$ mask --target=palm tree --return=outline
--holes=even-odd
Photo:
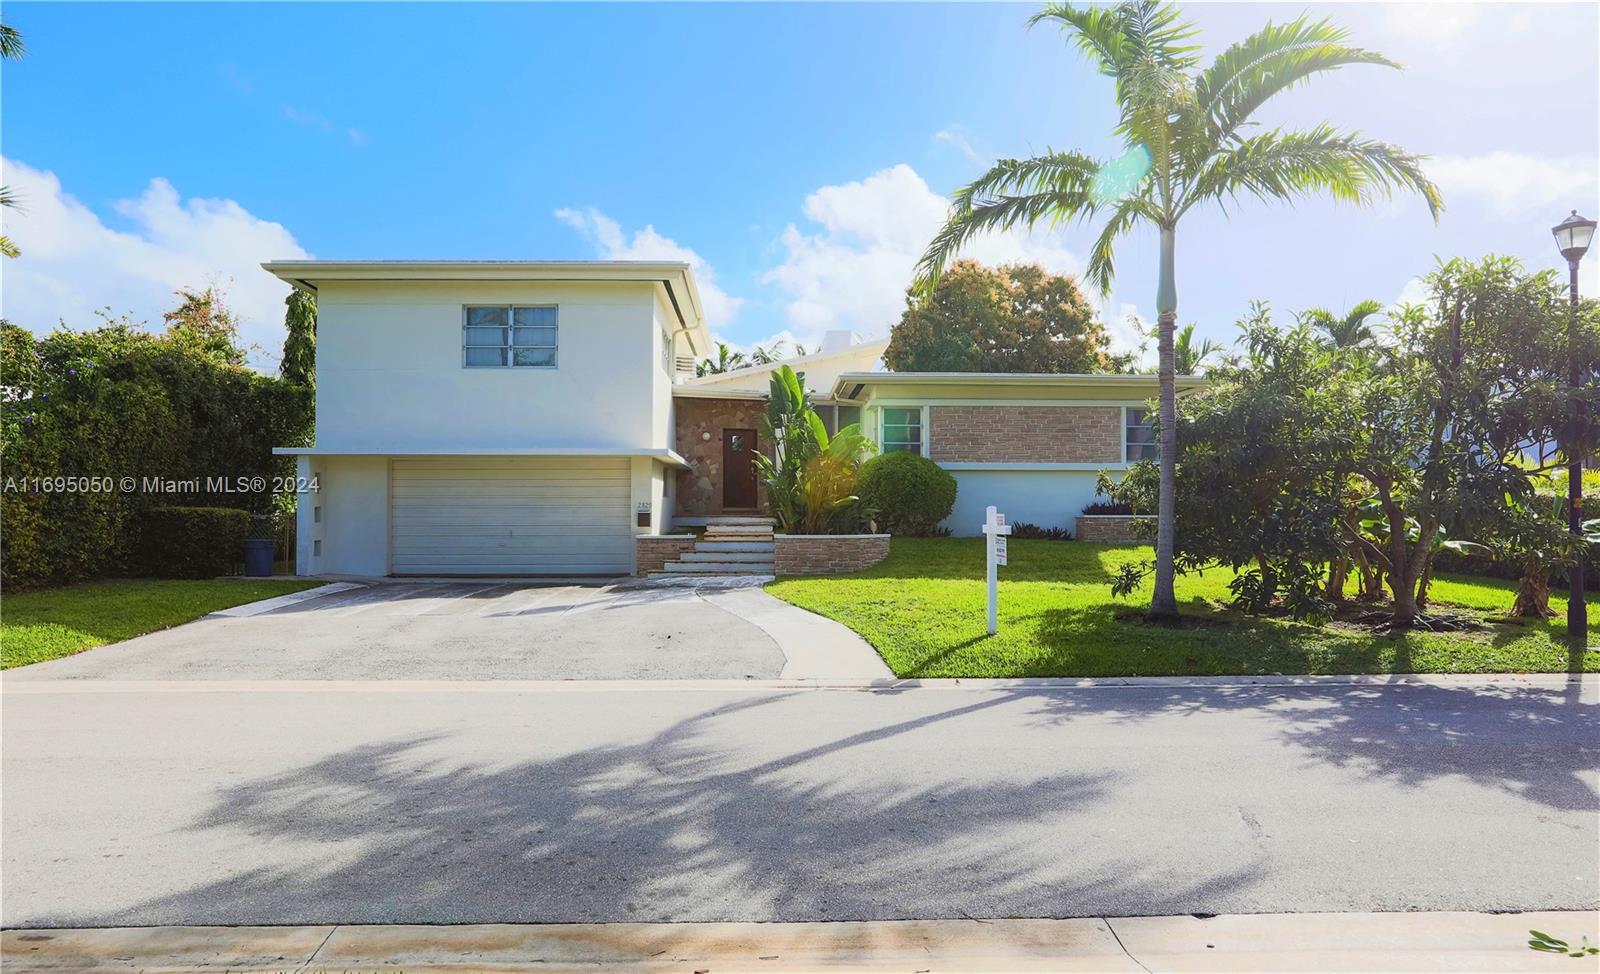
[[[1106,293],[1114,280],[1113,252],[1116,241],[1139,225],[1151,225],[1159,232],[1158,335],[1160,402],[1160,487],[1152,618],[1176,617],[1173,555],[1175,458],[1174,322],[1176,317],[1175,236],[1180,219],[1196,206],[1229,204],[1243,196],[1279,202],[1322,193],[1344,202],[1364,204],[1398,189],[1420,193],[1436,219],[1443,205],[1437,190],[1420,169],[1421,158],[1397,147],[1322,124],[1304,131],[1254,130],[1253,116],[1269,99],[1321,73],[1356,63],[1399,67],[1381,54],[1346,45],[1346,30],[1305,16],[1265,27],[1222,52],[1209,67],[1198,69],[1193,25],[1181,19],[1178,9],[1148,0],[1084,9],[1052,2],[1028,22],[1056,22],[1080,50],[1113,82],[1121,118],[1116,130],[1127,150],[1109,163],[1072,150],[995,163],[991,170],[954,194],[951,215],[918,264],[918,285],[928,290],[967,240],[991,231],[1107,216],[1087,264],[1090,282]]]
[[[8,24],[0,23],[0,59],[12,60],[21,58],[27,51],[20,33],[16,28]],[[7,235],[0,234],[0,256],[13,259],[20,256],[20,251]],[[0,207],[19,208],[19,203],[15,193],[7,187],[0,186]]]
[[[1208,338],[1196,345],[1194,338],[1196,324],[1191,322],[1175,332],[1173,353],[1175,374],[1194,375],[1212,356],[1221,354],[1224,350],[1224,346]]]
[[[1368,320],[1384,310],[1381,302],[1369,299],[1356,304],[1345,316],[1340,317],[1323,308],[1308,309],[1300,315],[1301,323],[1328,336],[1328,343],[1331,347],[1352,349],[1367,347],[1376,341],[1377,333]]]
[[[712,374],[719,374],[745,367],[745,357],[744,353],[732,350],[726,343],[717,342],[718,355],[715,360],[709,358],[703,359],[696,365],[696,376],[702,376]]]

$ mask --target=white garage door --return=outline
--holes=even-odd
[[[627,574],[631,569],[634,532],[630,525],[630,464],[626,458],[461,457],[393,460],[391,478],[391,569],[395,574],[424,575],[588,575]]]

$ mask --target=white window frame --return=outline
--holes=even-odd
[[[1152,443],[1156,456],[1134,458],[1130,457],[1129,452],[1130,445],[1128,435],[1130,424],[1129,412],[1133,410],[1139,411],[1145,414],[1147,418],[1155,415],[1154,411],[1145,406],[1135,406],[1123,405],[1122,410],[1121,437],[1122,443],[1122,461],[1124,465],[1130,466],[1139,460],[1146,459],[1159,460],[1159,441]],[[1154,421],[1148,425],[1154,426]]]
[[[886,423],[885,418],[887,409],[913,409],[919,412],[920,455],[927,458],[930,454],[930,438],[929,407],[925,404],[896,404],[892,405],[881,405],[876,408],[877,417],[876,424],[878,445],[883,453],[891,452],[885,434]],[[892,452],[910,452],[900,450]]]
[[[516,304],[475,303],[461,305],[461,331],[462,367],[469,369],[519,369],[554,370],[559,367],[560,325],[559,304]],[[518,346],[514,342],[515,312],[519,309],[549,309],[555,311],[556,321],[553,326],[535,326],[553,328],[555,332],[555,343],[551,345]],[[503,308],[507,313],[505,330],[507,345],[468,345],[466,339],[470,308]],[[499,348],[505,350],[504,362],[500,364],[475,364],[468,362],[468,348]],[[548,364],[516,364],[514,351],[518,348],[550,349],[552,361]]]

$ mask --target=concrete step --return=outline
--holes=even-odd
[[[747,537],[761,537],[770,538],[773,534],[773,528],[769,525],[708,525],[705,530],[705,537],[710,538]]]
[[[698,549],[679,554],[678,559],[683,562],[697,562],[758,563],[773,564],[773,555],[771,551],[744,552],[720,550],[705,551]]]
[[[774,565],[770,562],[691,562],[673,561],[665,564],[663,574],[774,574]]]
[[[760,552],[771,553],[774,549],[774,542],[770,541],[736,540],[706,540],[697,542],[694,550],[708,552]]]
[[[775,523],[771,517],[749,515],[686,515],[673,518],[675,528],[703,527],[714,524],[750,524],[771,525]]]

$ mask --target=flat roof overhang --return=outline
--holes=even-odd
[[[388,448],[374,447],[338,448],[310,447],[273,447],[272,454],[282,456],[372,456],[405,457],[613,457],[621,458],[646,457],[669,465],[687,468],[689,463],[673,450],[661,448],[572,448],[568,447],[488,448],[428,448],[406,447]]]
[[[574,283],[633,282],[658,284],[678,318],[679,330],[688,335],[692,352],[703,355],[710,347],[710,335],[704,319],[702,300],[689,263],[680,261],[544,261],[458,260],[436,261],[392,260],[337,261],[333,260],[291,260],[262,262],[261,267],[292,286],[316,295],[319,281],[464,281],[503,282],[536,281]]]
[[[872,386],[927,385],[1002,387],[1041,389],[1059,388],[1063,393],[1087,390],[1116,390],[1159,385],[1159,377],[1153,374],[1096,374],[928,372],[856,372],[840,374],[833,389],[832,398],[842,400],[856,399],[864,388]],[[1207,381],[1204,376],[1176,376],[1176,384],[1179,394],[1203,388]]]

